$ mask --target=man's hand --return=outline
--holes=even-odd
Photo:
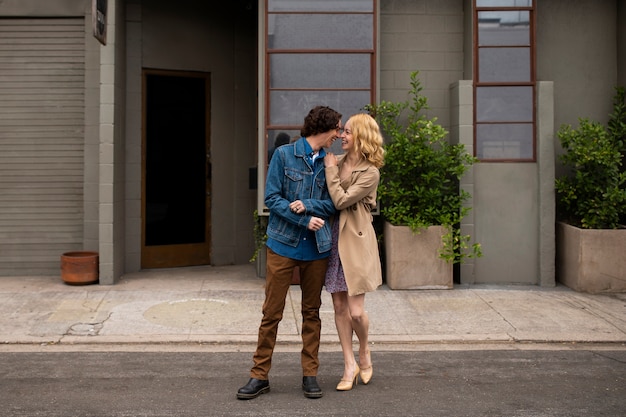
[[[289,207],[292,212],[297,214],[306,212],[306,209],[304,205],[301,200],[297,200],[291,203],[290,203]]]
[[[307,228],[312,231],[316,231],[321,229],[325,223],[326,222],[322,219],[317,217],[312,216]]]

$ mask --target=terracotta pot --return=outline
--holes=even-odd
[[[61,259],[61,278],[66,284],[73,285],[84,285],[98,283],[99,279],[99,256],[97,252],[83,251],[76,251],[62,254]]]

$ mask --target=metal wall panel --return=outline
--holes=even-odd
[[[82,249],[83,235],[83,189],[85,30],[83,18],[45,18],[38,19],[0,18],[0,276],[15,275],[46,275],[59,273],[60,256],[63,252]]]

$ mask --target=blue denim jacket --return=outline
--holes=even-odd
[[[270,212],[267,230],[267,237],[295,248],[298,244],[303,233],[307,233],[307,227],[312,216],[320,217],[326,221],[323,227],[315,233],[318,253],[328,252],[332,247],[331,230],[328,219],[336,211],[326,186],[324,165],[321,161],[313,165],[306,152],[308,145],[303,137],[294,143],[282,146],[276,149],[268,170],[265,191],[265,203]],[[296,200],[301,200],[306,208],[306,213],[302,214],[293,213],[289,208],[289,204]],[[325,154],[322,149],[319,159]]]

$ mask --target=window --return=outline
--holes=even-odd
[[[484,161],[535,161],[536,156],[535,135],[535,73],[534,50],[534,7],[533,0],[475,0],[474,17],[475,46],[474,63],[474,96],[475,156]]]
[[[282,143],[287,136],[291,139],[298,137],[303,120],[310,109],[317,105],[327,105],[342,113],[344,122],[351,115],[361,111],[364,106],[375,101],[377,0],[264,0],[260,33],[263,44],[260,65],[263,78],[260,82],[262,118],[259,147],[262,153],[259,159],[259,174],[264,177],[274,148]],[[259,206],[263,207],[261,194]]]

